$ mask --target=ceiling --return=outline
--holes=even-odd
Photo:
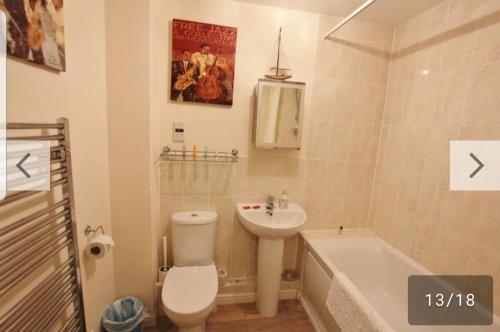
[[[380,23],[392,26],[405,21],[421,13],[444,0],[378,0],[357,16],[358,20],[359,19],[376,23]],[[326,14],[343,17],[348,15],[366,1],[364,0],[234,0],[237,1],[283,8],[299,10],[316,13]]]

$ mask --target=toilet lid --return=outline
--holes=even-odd
[[[216,297],[218,289],[218,283],[217,272],[214,264],[204,266],[196,266],[174,267],[168,271],[162,290],[162,301],[164,305],[169,310],[181,314],[186,314],[195,313],[204,310],[212,304]]]

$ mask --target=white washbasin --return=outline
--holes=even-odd
[[[292,236],[299,232],[302,225],[306,222],[307,216],[304,210],[298,204],[289,204],[287,209],[281,209],[276,206],[272,215],[267,214],[264,203],[255,203],[253,204],[237,204],[237,213],[243,225],[252,233],[260,237],[273,238],[283,238]]]

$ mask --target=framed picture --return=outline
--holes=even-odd
[[[174,19],[172,28],[171,81],[170,96],[172,101],[190,102],[227,105],[232,105],[233,101],[235,61],[237,34],[237,28],[210,24]]]
[[[7,36],[7,51],[10,55],[42,65],[46,66],[59,71],[65,71],[65,54],[64,31],[63,6],[63,0],[0,0],[0,10],[4,11],[8,19]]]

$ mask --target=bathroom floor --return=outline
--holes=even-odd
[[[276,332],[280,331],[295,332],[314,332],[313,326],[309,320],[305,311],[300,303],[295,300],[280,301],[278,315],[274,317],[268,318],[263,317],[258,314],[255,307],[255,303],[228,305],[218,306],[217,311],[211,314],[208,320],[207,329],[208,332],[242,332],[265,331]],[[167,330],[156,327],[146,328],[144,332],[175,332],[177,328],[171,328]],[[166,325],[163,318],[159,323],[160,327]]]

